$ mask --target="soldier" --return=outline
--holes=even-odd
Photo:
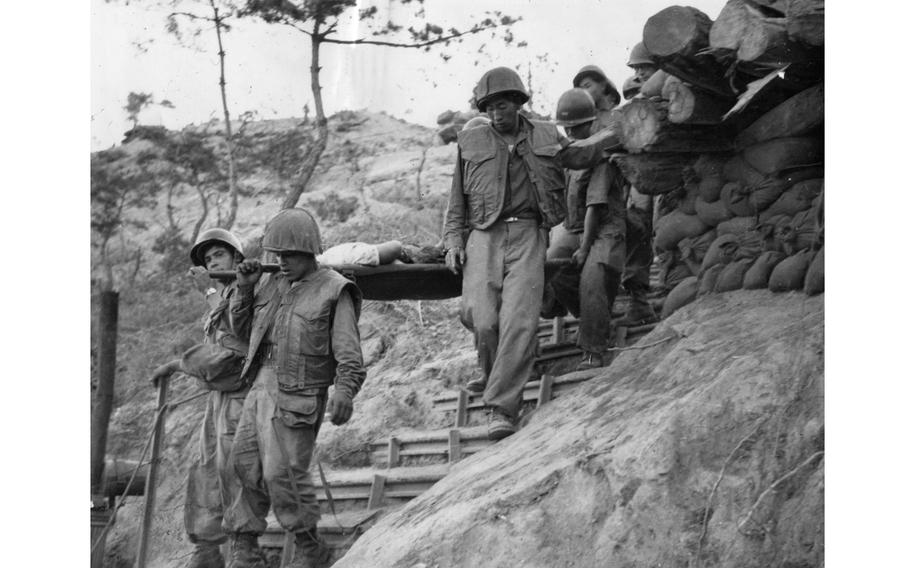
[[[630,186],[627,202],[626,264],[621,284],[630,297],[629,307],[624,315],[616,321],[616,325],[632,326],[645,324],[656,321],[658,317],[647,298],[650,287],[650,267],[653,261],[652,230],[653,200],[651,196],[641,194],[634,186]],[[644,84],[657,70],[656,63],[641,41],[632,48],[627,65],[635,71],[634,79],[639,86]]]
[[[550,280],[554,293],[558,301],[580,317],[577,345],[584,351],[578,370],[603,366],[606,353],[610,345],[610,318],[625,260],[625,223],[624,179],[614,164],[605,161],[590,169],[581,171],[568,171],[567,208],[564,243],[555,243],[551,250],[560,247],[562,256],[572,255],[573,266],[564,268]],[[586,90],[577,88],[566,92],[559,99],[556,112],[557,124],[564,127],[571,138],[582,140],[590,137],[598,116],[594,101]]]
[[[218,545],[228,539],[222,528],[223,511],[238,491],[239,483],[228,460],[242,405],[250,386],[240,380],[238,367],[235,376],[217,381],[200,380],[200,386],[211,391],[208,395],[199,434],[198,451],[189,467],[184,514],[186,530],[189,540],[196,545],[186,568],[224,568],[224,561]],[[231,332],[227,310],[230,300],[236,292],[236,285],[216,279],[206,298],[209,308],[204,318],[204,344],[221,346],[238,353],[237,362],[241,361],[247,350],[247,342]],[[197,266],[203,266],[210,271],[230,271],[244,258],[240,241],[232,234],[224,229],[214,228],[201,233],[190,252],[191,262]],[[176,371],[199,375],[211,374],[200,370],[208,360],[206,350],[194,347],[181,359],[171,361],[155,369],[152,379],[154,383]]]
[[[529,96],[518,74],[509,68],[496,67],[483,75],[474,91],[478,108],[490,117],[491,123],[459,132],[457,159],[446,217],[445,233],[446,263],[454,273],[463,269],[463,284],[461,322],[473,331],[483,378],[468,382],[468,391],[482,393],[489,412],[488,437],[496,441],[514,433],[524,387],[530,378],[536,354],[538,316],[541,306],[548,229],[562,221],[565,215],[564,176],[561,166],[584,168],[602,159],[605,149],[617,143],[612,131],[605,131],[585,144],[570,144],[551,123],[527,119],[518,112]]]
[[[259,366],[253,386],[245,402],[237,430],[232,458],[243,487],[225,514],[225,529],[231,536],[232,547],[230,568],[265,568],[265,561],[258,547],[257,537],[264,532],[270,505],[283,529],[295,533],[295,553],[288,568],[321,567],[327,563],[331,554],[316,531],[320,512],[309,470],[318,432],[328,405],[335,425],[345,424],[353,414],[353,400],[365,378],[357,323],[362,302],[359,288],[333,270],[319,266],[314,256],[322,251],[317,223],[306,210],[295,208],[281,211],[266,226],[261,247],[276,254],[281,272],[263,281],[255,295],[253,290],[263,272],[258,261],[245,261],[238,266],[238,292],[231,302],[232,325],[238,330],[250,329],[249,355],[243,373]],[[330,401],[326,392],[334,382],[334,391]]]
[[[621,96],[613,83],[598,66],[588,65],[581,68],[573,79],[573,87],[586,90],[591,96],[594,101],[597,112],[596,122],[591,126],[592,132],[597,132],[614,124],[614,119],[612,115],[613,110],[621,101]]]
[[[634,78],[639,85],[643,85],[656,72],[658,68],[652,55],[642,42],[638,42],[631,50],[627,66],[633,69],[634,73]]]

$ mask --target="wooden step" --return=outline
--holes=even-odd
[[[362,510],[323,515],[317,525],[319,534],[331,550],[333,562],[342,556],[350,547],[375,521],[380,512],[379,510]],[[268,525],[265,532],[259,537],[259,545],[268,558],[275,556],[281,558],[277,562],[278,567],[283,567],[287,565],[294,553],[295,541],[293,533],[288,533],[278,523],[275,516],[271,513],[267,519]]]
[[[380,507],[387,503],[400,503],[411,499],[419,495],[445,476],[449,468],[449,463],[421,466],[397,467],[381,469],[373,468],[327,471],[326,475],[330,491],[337,510],[342,511]],[[328,510],[328,500],[318,475],[313,475],[317,498],[325,514]]]
[[[492,444],[487,438],[486,427],[472,427],[427,431],[412,431],[396,433],[386,441],[373,443],[371,455],[373,465],[385,465],[393,467],[419,460],[423,462],[434,460],[453,462],[479,451]]]

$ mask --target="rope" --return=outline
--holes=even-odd
[[[676,338],[675,334],[649,344],[641,345],[636,344],[634,345],[623,347],[612,347],[607,349],[607,351],[623,351],[641,349],[646,349],[660,344]]]

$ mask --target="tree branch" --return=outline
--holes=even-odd
[[[191,19],[198,20],[202,20],[210,22],[216,22],[213,19],[205,16],[201,16],[187,12],[173,12],[168,15],[168,18],[176,16],[183,16]]]
[[[419,48],[446,42],[461,37],[478,33],[487,30],[499,27],[501,24],[491,24],[489,25],[481,26],[466,31],[439,37],[435,39],[414,43],[402,43],[374,40],[362,38],[355,40],[344,40],[327,37],[323,37],[322,42],[349,45],[375,45],[391,47],[408,48]]]

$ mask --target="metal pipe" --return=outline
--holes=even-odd
[[[157,474],[159,465],[161,444],[164,436],[164,426],[167,413],[165,409],[167,396],[168,378],[160,378],[158,385],[157,408],[152,444],[151,456],[145,488],[145,507],[140,532],[140,537],[136,560],[135,568],[145,568],[148,549],[148,544],[152,523],[156,497]]]

